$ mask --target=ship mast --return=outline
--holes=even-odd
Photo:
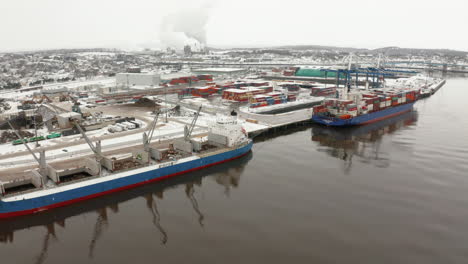
[[[350,76],[350,72],[352,67],[352,63],[354,54],[352,53],[350,53],[348,62],[348,66],[346,74],[346,82],[343,93],[342,94],[342,98],[340,99],[346,100],[347,98],[348,92],[348,88],[349,90],[351,85]]]

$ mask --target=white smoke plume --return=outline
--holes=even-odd
[[[206,3],[198,8],[194,9],[181,10],[181,11],[167,16],[163,19],[160,32],[161,44],[165,47],[171,47],[180,50],[186,45],[190,45],[193,51],[202,50],[206,45],[207,41],[206,26],[208,22],[212,5],[210,3]]]

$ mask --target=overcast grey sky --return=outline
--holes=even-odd
[[[338,0],[328,1],[304,0],[260,1],[252,0],[210,1],[194,0],[190,1],[174,0],[167,1],[151,0],[1,0],[0,32],[1,36],[0,51],[32,50],[37,49],[89,47],[113,47],[129,49],[145,47],[159,47],[164,33],[161,29],[165,17],[179,13],[177,23],[197,25],[195,19],[207,19],[197,24],[204,25],[208,46],[269,46],[291,44],[305,44],[328,45],[374,48],[388,46],[427,48],[448,48],[468,51],[468,35],[464,27],[468,25],[468,0],[425,1],[399,0],[380,1],[376,0]]]

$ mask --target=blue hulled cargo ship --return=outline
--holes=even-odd
[[[375,122],[402,114],[411,110],[414,104],[420,96],[420,90],[393,90],[351,93],[347,95],[347,99],[327,99],[320,105],[314,107],[313,111],[312,120],[317,123],[337,127],[348,126],[363,125]]]
[[[98,152],[95,159],[87,158],[84,167],[60,170],[49,165],[43,166],[36,170],[32,171],[31,180],[36,187],[31,190],[16,192],[18,183],[0,183],[0,218],[5,218],[36,213],[131,188],[226,162],[239,158],[249,153],[253,144],[240,125],[239,126],[235,119],[219,120],[211,127],[206,137],[191,138],[187,130],[184,138],[175,140],[170,143],[153,145],[145,134],[143,138],[143,148],[132,152],[130,157],[123,158],[107,157]]]
[[[344,119],[335,116],[331,116],[322,114],[317,114],[313,115],[312,119],[314,122],[330,126],[344,126],[363,125],[375,122],[402,114],[411,110],[415,102],[411,102],[382,110],[365,114],[359,115],[355,117]]]

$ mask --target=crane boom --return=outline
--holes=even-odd
[[[190,125],[186,130],[185,135],[185,140],[189,141],[191,136],[196,123],[199,115],[202,108],[202,106],[200,106],[195,115]]]
[[[150,144],[153,136],[153,134],[155,130],[158,119],[160,113],[159,110],[156,114],[156,115],[153,121],[149,130],[148,129],[148,134],[149,136],[147,142],[149,144]]]
[[[17,131],[13,126],[9,120],[7,121],[9,125],[12,129],[16,135],[21,141],[34,158],[39,164],[40,166],[42,165],[40,160],[30,148],[26,142],[25,143],[24,139]]]
[[[78,129],[89,146],[91,150],[95,153],[98,158],[101,158],[102,156],[100,152],[97,147],[96,147],[88,137],[83,129],[78,123],[76,120],[72,120],[72,122]]]

